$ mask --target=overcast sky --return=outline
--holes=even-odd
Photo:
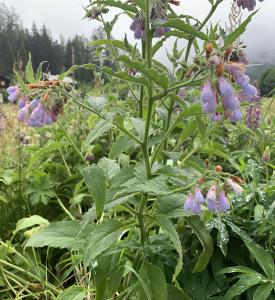
[[[24,26],[30,28],[34,21],[39,27],[45,23],[53,35],[58,38],[61,35],[68,39],[76,34],[90,36],[93,29],[99,26],[99,22],[82,20],[84,13],[83,7],[90,1],[86,0],[0,0],[0,2],[4,2],[8,7],[13,6],[22,19]],[[266,0],[262,3],[258,2],[259,11],[250,24],[247,31],[244,36],[244,40],[248,47],[250,53],[254,55],[259,54],[266,50],[275,54],[275,0]],[[196,17],[203,18],[206,14],[209,8],[209,4],[208,0],[181,0],[181,6],[174,9],[186,14],[191,14]],[[230,6],[231,0],[225,0],[214,16],[214,21],[221,20],[222,25],[227,18]],[[123,38],[124,34],[129,26],[127,17],[123,17],[117,24],[115,28],[114,35],[118,38]],[[248,15],[245,10],[244,17]]]

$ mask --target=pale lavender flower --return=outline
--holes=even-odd
[[[24,98],[20,98],[18,102],[18,108],[21,109],[26,105],[26,99]]]
[[[202,194],[200,189],[198,188],[197,187],[194,194],[195,200],[198,202],[196,203],[203,204],[205,200],[203,195]]]
[[[238,6],[243,8],[244,10],[245,8],[248,9],[250,11],[254,10],[256,6],[256,0],[234,0],[238,2],[237,3]],[[260,0],[258,1],[262,2],[265,0]]]
[[[33,110],[37,107],[40,102],[40,99],[36,99],[38,98],[34,99],[30,102],[30,108]]]
[[[185,202],[184,207],[185,210],[193,213],[194,214],[199,214],[201,211],[201,204],[197,202],[197,201],[193,194],[190,193]]]
[[[144,20],[143,20],[138,17],[136,17],[132,22],[130,26],[130,28],[133,32],[134,30],[134,35],[135,39],[144,39],[145,37],[145,24]]]
[[[18,90],[18,86],[11,86],[7,88],[7,93],[10,95],[17,91]]]
[[[161,24],[156,28],[156,29],[153,36],[157,38],[158,38],[162,37],[165,33],[170,31],[171,29],[167,27],[163,27],[162,28],[161,23],[164,23],[168,21],[166,19],[162,19],[157,21]]]
[[[231,122],[235,123],[239,121],[240,119],[241,121],[242,115],[242,114],[240,110],[238,109],[239,110],[231,111],[229,113],[229,118]]]
[[[208,200],[208,209],[211,211],[215,213],[220,212],[224,212],[230,208],[229,202],[228,201],[223,190],[219,193],[218,198],[215,189],[215,197],[209,197]]]
[[[203,111],[207,113],[215,113],[217,108],[217,100],[215,91],[213,90],[212,85],[210,81],[206,81],[204,84],[201,94],[201,100],[203,108]]]
[[[250,77],[245,74],[245,68],[244,64],[236,63],[232,63],[228,64],[225,64],[225,70],[233,75],[233,77],[237,84],[242,88],[244,93],[246,96],[248,101],[252,101],[252,99],[258,96],[258,92],[257,88],[252,85],[249,84],[250,79],[248,78]]]
[[[27,123],[29,118],[29,105],[25,105],[27,106],[23,106],[18,112],[18,120],[23,123]]]
[[[232,86],[226,81],[224,77],[219,77],[219,90],[221,95],[223,99],[222,104],[224,109],[227,110],[231,111],[235,111],[240,109],[240,103],[238,99]]]
[[[32,112],[30,116],[29,122],[29,126],[34,127],[42,127],[44,123],[45,111],[42,105],[40,103]]]
[[[14,86],[7,88],[8,95],[9,93],[8,100],[11,102],[16,102],[16,101],[20,94],[20,90],[18,86]]]
[[[256,87],[252,85],[248,84],[244,84],[246,85],[242,85],[242,88],[244,93],[247,97],[248,100],[251,101],[256,97],[258,97],[258,91]]]
[[[230,205],[224,191],[223,190],[219,193],[218,204],[218,210],[219,212],[223,212],[229,209],[230,207]]]
[[[44,116],[44,120],[43,121],[44,125],[49,125],[55,122],[53,117],[52,114],[46,111]]]
[[[216,185],[212,185],[210,189],[207,194],[206,199],[209,201],[216,201],[217,186]]]

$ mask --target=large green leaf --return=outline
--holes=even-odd
[[[174,28],[192,36],[197,37],[203,40],[208,40],[208,39],[207,35],[200,31],[197,31],[194,26],[190,25],[186,23],[182,20],[178,18],[174,18],[176,19],[170,19],[162,25],[166,27]]]
[[[136,6],[134,5],[130,5],[126,3],[116,0],[95,0],[97,1],[93,1],[93,5],[97,4],[102,4],[108,6],[119,8],[123,10],[123,11],[127,11],[133,13],[138,13],[138,10]]]
[[[38,215],[33,215],[33,216],[21,219],[17,222],[16,227],[16,228],[13,232],[14,236],[18,231],[34,226],[35,225],[39,225],[45,227],[49,225],[50,224],[48,220]]]
[[[172,222],[163,215],[159,215],[154,218],[152,218],[170,238],[174,246],[177,251],[179,256],[175,271],[173,276],[173,280],[177,280],[176,279],[182,269],[183,259],[183,252],[181,243],[177,232]]]
[[[241,266],[237,266],[233,267],[230,267],[224,268],[220,270],[219,270],[217,274],[223,274],[230,273],[228,274],[235,273],[252,274],[256,274],[261,276],[261,274],[260,274],[254,270],[247,267]]]
[[[159,73],[159,71],[155,69],[152,68],[148,69],[143,62],[131,60],[130,57],[129,57],[125,55],[122,55],[118,57],[117,60],[122,62],[128,67],[134,68],[135,70],[140,72],[147,77],[151,79],[155,82],[160,86],[165,89],[169,88],[168,87],[169,81],[167,75],[163,73]]]
[[[275,283],[269,282],[259,285],[254,293],[253,298],[253,300],[266,300],[272,291],[272,289],[275,289]]]
[[[126,151],[131,147],[135,145],[137,145],[137,143],[127,135],[125,135],[121,137],[112,144],[111,147],[109,154],[109,158],[111,159],[115,159],[116,158],[121,154]]]
[[[113,245],[117,243],[119,237],[123,230],[123,227],[121,223],[115,220],[109,220],[97,225],[96,225],[89,235],[88,240],[86,246],[84,250],[84,263],[86,266],[99,255]]]
[[[84,288],[80,286],[71,286],[68,288],[60,294],[58,296],[56,299],[57,300],[83,300],[86,296],[86,292]]]
[[[167,300],[193,300],[190,297],[181,290],[170,284],[167,284],[167,288],[168,294]]]
[[[100,119],[96,124],[91,130],[86,139],[84,143],[87,146],[94,142],[97,139],[102,136],[107,132],[113,127],[113,124],[104,120]]]
[[[205,268],[208,264],[212,256],[213,252],[213,241],[211,236],[209,232],[205,227],[204,223],[201,221],[199,217],[193,216],[191,217],[187,217],[186,220],[189,225],[198,238],[203,248],[202,252],[201,253],[198,258],[197,262],[193,270],[193,272],[200,272],[205,269]]]
[[[275,274],[274,261],[270,253],[266,251],[258,245],[242,230],[230,221],[226,221],[233,231],[240,236],[249,250],[251,254],[260,266],[265,273],[268,278],[272,280],[274,279]]]
[[[83,177],[86,184],[95,202],[96,210],[96,214],[99,219],[103,211],[104,205],[106,198],[106,183],[107,179],[105,174],[102,168],[95,164],[91,165],[93,166],[86,167],[83,171]]]
[[[238,39],[240,35],[244,33],[248,24],[251,22],[252,18],[257,12],[258,11],[255,11],[236,29],[226,37],[224,41],[224,45],[223,47],[224,49],[231,45]]]
[[[35,80],[33,68],[32,63],[32,57],[30,52],[29,54],[29,58],[26,68],[26,75],[25,75],[28,82],[31,83],[33,83],[37,80]]]
[[[262,282],[262,278],[255,274],[246,274],[241,276],[237,283],[232,286],[227,292],[224,298],[226,300],[230,300],[234,298],[236,296],[240,295],[245,291],[251,287],[258,284]]]
[[[66,144],[62,142],[50,142],[48,143],[34,153],[31,158],[28,165],[28,171],[29,171],[34,167],[35,167],[42,161],[49,156],[49,154],[56,152],[60,150],[60,148],[64,147]]]
[[[106,176],[106,177],[109,181],[113,179],[117,174],[120,170],[120,167],[118,163],[114,160],[109,159],[105,157],[104,157],[99,160],[98,165],[104,172]]]
[[[62,221],[60,222],[52,223],[48,226],[42,229],[38,232],[32,235],[30,239],[26,242],[26,247],[42,247],[47,246],[57,248],[66,248],[74,250],[81,249],[85,245],[86,241],[85,239],[87,234],[87,230],[89,231],[93,225],[89,224],[82,232],[79,236],[75,236],[77,231],[79,223],[78,221]]]
[[[94,64],[85,64],[81,65],[74,65],[71,67],[69,69],[58,76],[58,80],[64,80],[64,78],[70,75],[76,71],[80,69],[86,69],[91,70],[96,69],[96,65]]]
[[[145,284],[147,288],[147,294],[144,290],[143,286],[140,285],[139,290],[139,300],[167,300],[167,289],[165,277],[161,269],[158,267],[154,265],[147,262],[144,262],[141,268],[139,273],[140,277]]]
[[[149,85],[149,81],[145,78],[137,75],[136,76],[132,76],[127,73],[129,72],[117,71],[119,72],[114,72],[112,68],[107,67],[103,67],[101,71],[112,76],[113,77],[120,79],[124,81],[128,81],[147,86]]]
[[[197,124],[196,120],[192,120],[186,125],[181,133],[180,137],[179,137],[177,145],[179,146],[180,145],[189,137],[195,134],[197,130]]]

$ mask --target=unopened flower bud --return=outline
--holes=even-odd
[[[94,157],[93,153],[87,153],[85,157],[85,161],[89,162],[93,162],[94,161]]]
[[[218,64],[216,67],[215,72],[217,77],[219,77],[223,75],[224,71],[224,64]]]
[[[232,52],[232,48],[230,47],[229,49],[228,47],[225,51],[224,56],[224,60],[228,60],[230,56],[230,55]]]
[[[223,169],[221,165],[217,165],[215,168],[215,171],[218,173],[222,172]]]
[[[206,57],[207,58],[209,58],[210,57],[213,50],[213,48],[214,48],[212,43],[207,43],[205,47]]]

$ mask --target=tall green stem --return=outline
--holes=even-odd
[[[142,144],[142,148],[146,169],[147,179],[150,179],[152,175],[151,168],[149,153],[149,135],[153,109],[152,89],[153,87],[152,81],[150,79],[147,91],[147,113],[145,123],[144,136]],[[145,48],[146,66],[149,69],[152,65],[152,58],[151,47],[152,39],[151,35],[150,14],[151,9],[150,6],[150,0],[146,0],[145,23],[146,39],[144,44]],[[141,237],[140,235],[140,241],[143,246],[146,240],[146,231],[144,219],[144,212],[148,198],[148,194],[144,194],[141,199],[141,200],[138,212],[138,219]]]
[[[57,123],[61,129],[64,134],[64,135],[73,148],[75,152],[84,163],[86,163],[84,156],[82,154],[71,138],[68,134],[66,130],[60,122],[60,121],[57,120]]]
[[[147,113],[145,125],[144,136],[142,147],[145,162],[146,166],[147,178],[149,179],[151,176],[151,170],[148,145],[150,128],[151,121],[153,109],[152,91],[153,85],[152,86],[152,81],[150,79],[149,84],[147,90]],[[152,64],[151,43],[152,37],[151,39],[150,17],[150,0],[146,0],[146,15],[145,22],[146,38],[145,42],[146,52],[146,64],[147,68],[151,68]]]
[[[139,117],[142,118],[143,118],[143,107],[144,91],[144,87],[142,84],[140,87],[139,108],[138,106],[139,110]],[[146,48],[145,41],[142,41],[142,59],[146,59]]]

